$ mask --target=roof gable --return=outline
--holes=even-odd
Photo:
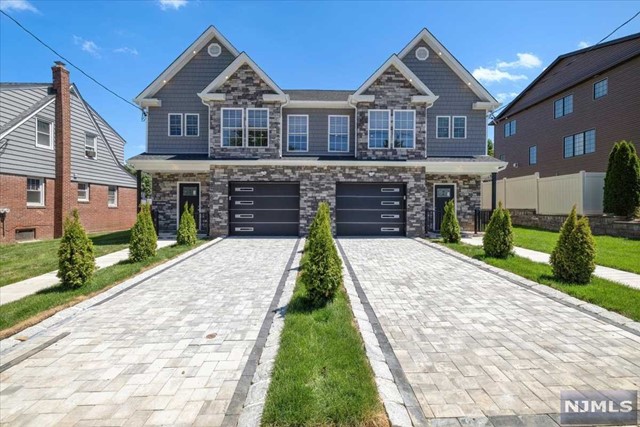
[[[394,54],[381,66],[358,88],[354,94],[356,97],[362,94],[392,66],[396,68],[414,87],[424,95],[438,99],[425,84],[400,60],[398,56]]]

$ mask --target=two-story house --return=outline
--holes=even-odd
[[[426,228],[438,228],[438,215],[426,215],[434,211],[441,212],[445,202],[453,198],[463,228],[473,228],[473,211],[480,206],[480,178],[501,169],[505,163],[486,155],[486,116],[499,104],[428,30],[424,29],[397,54],[393,54],[355,90],[283,90],[244,52],[239,51],[213,27],[209,28],[136,98],[137,103],[148,110],[147,151],[129,160],[136,168],[152,173],[154,200],[160,231],[175,232],[185,202],[193,203],[197,211],[208,211],[209,225],[196,218],[202,230],[213,235],[305,235],[319,202],[326,201],[330,204],[334,231],[339,235],[372,235],[423,236]]]
[[[509,164],[498,176],[510,178],[538,173],[540,177],[573,174],[581,171],[590,172],[606,172],[608,157],[615,142],[622,140],[632,141],[640,150],[640,33],[632,35],[559,56],[531,84],[497,115],[493,123],[495,127],[495,154]]]
[[[76,85],[70,83],[69,73],[60,61],[53,68],[53,83],[0,83],[0,242],[6,243],[23,240],[52,238],[61,236],[65,217],[76,207],[79,212],[80,219],[88,232],[116,231],[130,228],[135,221],[137,206],[136,179],[124,169],[124,140],[82,97]]]

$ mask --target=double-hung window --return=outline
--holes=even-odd
[[[288,138],[287,151],[294,152],[304,152],[308,151],[308,115],[287,115],[287,124]]]
[[[415,145],[415,110],[394,110],[394,118],[393,122],[394,132],[394,148],[401,148],[412,149]]]
[[[89,200],[89,184],[87,183],[78,183],[78,198],[77,196],[78,201],[83,202],[88,202]]]
[[[97,155],[97,136],[92,134],[85,134],[85,155],[87,158],[96,159]]]
[[[436,121],[436,138],[443,138],[445,139],[450,138],[450,116],[437,116]]]
[[[368,121],[369,125],[368,130],[368,144],[369,148],[389,148],[390,130],[390,110],[368,110]]]
[[[118,190],[117,186],[108,186],[108,207],[117,207],[118,203]]]
[[[349,116],[341,115],[328,115],[328,125],[329,129],[328,136],[328,151],[333,152],[349,152]]]
[[[595,130],[593,129],[588,131],[568,136],[564,138],[564,146],[563,148],[564,158],[568,158],[581,155],[595,152],[596,147]]]
[[[467,125],[467,116],[453,116],[453,139],[466,139]]]
[[[53,126],[51,122],[46,121],[36,117],[36,146],[46,148],[53,149],[53,132],[52,130]]]
[[[268,135],[269,131],[269,110],[266,108],[247,108],[247,145],[250,147],[267,147],[269,139]]]
[[[513,120],[504,124],[504,136],[507,137],[511,136],[515,134],[516,134],[516,120]]]
[[[185,136],[199,136],[199,114],[195,114],[191,113],[191,114],[184,114],[185,128]]]
[[[595,100],[596,99],[597,99],[607,95],[608,93],[608,79],[604,79],[599,81],[594,84],[593,96]]]
[[[537,146],[533,146],[529,147],[529,165],[536,165],[537,163]]]
[[[27,180],[27,206],[45,206],[45,193],[44,178],[36,178],[28,177]]]
[[[224,108],[221,110],[222,116],[222,126],[221,130],[222,134],[222,147],[243,147],[243,108]]]
[[[182,114],[174,113],[170,113],[168,116],[168,136],[182,136],[182,129],[183,125],[182,121],[183,117]]]
[[[554,104],[554,118],[559,118],[573,112],[573,95],[569,95],[555,101]]]

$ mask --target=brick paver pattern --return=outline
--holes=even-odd
[[[215,426],[221,423],[295,243],[295,239],[226,239],[110,301],[81,313],[69,322],[53,326],[34,340],[42,342],[65,331],[71,332],[69,336],[0,375],[0,423],[15,425],[200,425]]]
[[[562,390],[617,389],[640,390],[640,337],[534,292],[528,290],[448,255],[410,239],[339,239],[349,260],[402,366],[426,416],[438,418],[536,414],[557,414],[560,409],[559,395]]]

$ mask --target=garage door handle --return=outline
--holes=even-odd
[[[235,201],[235,205],[252,205],[255,203],[252,201]]]
[[[254,228],[252,227],[235,227],[235,229],[234,230],[238,232],[253,232],[254,230]]]
[[[390,205],[393,206],[398,206],[399,204],[399,202],[397,201],[381,201],[381,205],[386,206]]]
[[[235,218],[246,219],[253,219],[254,217],[254,215],[252,214],[235,214]]]
[[[399,218],[399,214],[381,214],[381,218],[384,219],[397,219]]]
[[[382,187],[381,192],[398,192],[401,190],[398,188],[383,188]]]
[[[399,232],[399,228],[395,227],[381,227],[381,232]]]
[[[239,187],[235,189],[237,190],[235,191],[240,192],[253,192],[254,190],[254,188],[252,187]]]

